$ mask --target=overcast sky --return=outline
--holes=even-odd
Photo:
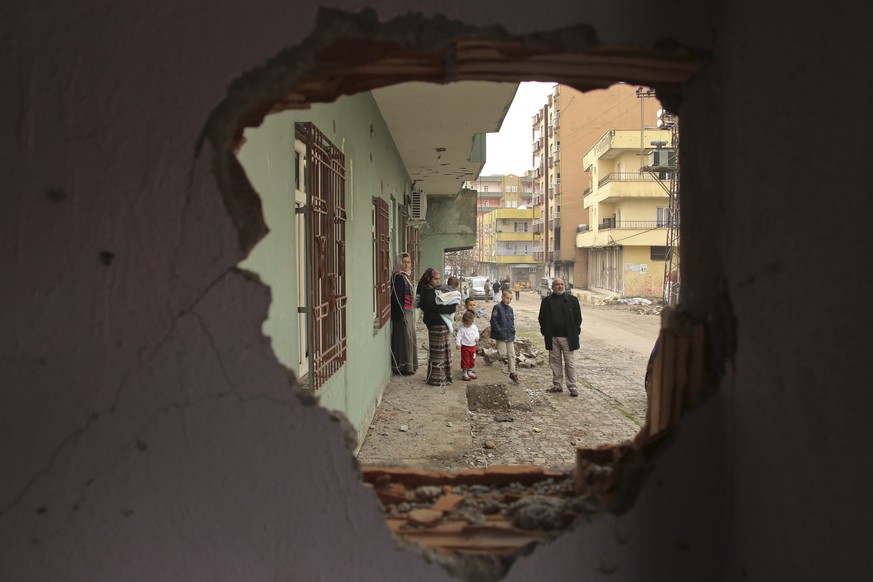
[[[532,170],[532,142],[531,131],[533,115],[543,107],[555,84],[554,82],[525,82],[520,85],[499,132],[487,134],[486,151],[487,161],[480,175],[514,174],[521,176],[527,170]]]

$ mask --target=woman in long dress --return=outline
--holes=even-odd
[[[426,380],[428,384],[439,386],[452,383],[451,354],[448,326],[440,314],[451,314],[455,312],[456,305],[448,304],[444,305],[436,303],[436,289],[441,283],[441,274],[432,268],[428,268],[418,283],[417,292],[420,296],[420,301],[419,305],[423,313],[423,320],[428,329],[429,345],[428,371]]]
[[[414,289],[410,280],[411,266],[411,259],[409,253],[401,253],[398,267],[393,276],[391,298],[392,337],[391,342],[392,368],[394,374],[410,375],[415,373],[418,367],[416,343],[414,308]]]

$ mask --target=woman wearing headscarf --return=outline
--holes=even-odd
[[[455,305],[437,303],[436,296],[437,288],[441,283],[441,274],[432,268],[428,268],[422,276],[418,283],[417,292],[420,296],[419,306],[423,313],[423,320],[428,329],[429,345],[429,353],[427,383],[438,386],[452,383],[451,354],[448,326],[440,314],[452,314],[457,309]]]
[[[410,279],[411,267],[411,259],[409,253],[402,253],[399,258],[399,265],[393,276],[391,299],[392,337],[391,341],[392,369],[395,374],[409,375],[414,374],[418,366],[415,330],[414,304],[414,290]]]

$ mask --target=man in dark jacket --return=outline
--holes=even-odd
[[[546,350],[549,350],[549,362],[553,377],[551,392],[562,392],[565,375],[567,387],[571,396],[578,396],[578,388],[576,384],[574,356],[573,352],[579,349],[582,317],[579,301],[574,295],[565,292],[565,285],[563,279],[555,278],[552,283],[552,293],[542,299],[538,317],[541,333],[544,337]]]

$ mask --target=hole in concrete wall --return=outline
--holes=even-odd
[[[351,203],[342,216],[351,237],[360,235],[360,221],[366,221],[365,233],[378,232],[376,214],[361,214],[360,198],[394,200],[387,217],[398,220],[397,209],[409,205],[417,182],[424,182],[447,163],[445,149],[434,155],[433,168],[421,166],[411,183],[383,175],[380,188],[356,189],[354,180],[379,171],[364,164],[380,164],[386,148],[348,143],[349,129],[319,105],[410,80],[436,83],[481,81],[515,83],[547,77],[578,92],[605,89],[622,80],[656,89],[663,102],[678,106],[678,86],[702,65],[689,51],[600,47],[591,29],[581,26],[534,37],[514,37],[495,29],[484,30],[413,15],[378,24],[373,13],[349,14],[323,10],[310,40],[281,54],[266,67],[243,76],[231,87],[228,99],[212,114],[205,136],[218,146],[217,175],[226,206],[237,227],[241,248],[251,252],[266,233],[271,217],[258,194],[252,168],[244,166],[247,151],[261,146],[248,128],[264,126],[268,115],[296,110],[295,122],[318,118],[321,131],[337,152],[352,152],[343,181],[350,188],[343,198]],[[365,485],[372,488],[385,508],[389,527],[398,539],[426,549],[431,557],[465,579],[496,579],[504,574],[514,558],[576,523],[608,509],[621,512],[633,500],[615,495],[615,491],[629,492],[623,466],[644,467],[649,450],[675,423],[701,385],[702,327],[689,322],[664,336],[652,371],[652,393],[661,416],[637,435],[637,441],[578,450],[572,437],[565,440],[575,473],[566,467],[550,471],[548,461],[485,470],[442,472],[372,466],[363,468]],[[421,407],[424,399],[456,392],[462,418],[475,414],[488,414],[494,426],[512,426],[516,415],[536,410],[533,394],[503,377],[502,381],[425,387],[417,380],[421,392],[409,403],[410,410]],[[284,143],[285,162],[293,169],[278,177],[270,175],[277,161],[273,157],[266,180],[279,180],[272,187],[286,196],[286,215],[278,218],[290,226],[289,233],[299,233],[313,205],[305,183],[307,150],[300,148],[291,124],[275,143]],[[390,334],[379,325],[378,298],[373,300],[373,337],[363,338],[344,327],[349,352],[343,366],[352,367],[351,359],[368,358],[352,349],[365,350],[369,342],[390,342]],[[290,367],[314,362],[303,341],[312,346],[312,337],[299,335],[276,355]],[[321,254],[311,252],[320,242],[311,236],[284,242],[309,245],[309,254],[290,258],[301,273],[313,267]],[[291,276],[283,284],[290,297],[310,296],[313,284]],[[329,312],[338,309],[337,280],[325,276]],[[447,435],[457,432],[453,421],[433,416],[430,428]],[[368,123],[363,143],[379,139],[380,129],[390,130],[390,125]],[[356,302],[345,294],[343,308],[370,309],[370,301]],[[398,415],[395,431],[414,434],[415,430]],[[491,365],[495,375],[506,375],[505,365],[495,360]],[[336,409],[325,387],[321,403]],[[686,392],[684,403],[675,398],[675,385]],[[311,311],[295,315],[299,322],[313,319]],[[530,426],[528,435],[542,434],[544,427]],[[423,352],[425,335],[419,333],[416,347]],[[353,423],[352,429],[362,435],[368,427]],[[381,393],[381,384],[374,393],[374,406]],[[374,255],[378,252],[378,236],[373,238]],[[539,300],[532,291],[528,297],[535,305]],[[310,152],[316,142],[303,140]],[[378,374],[357,375],[358,381]],[[448,199],[456,192],[439,192]],[[452,178],[459,182],[465,179],[460,173]]]

